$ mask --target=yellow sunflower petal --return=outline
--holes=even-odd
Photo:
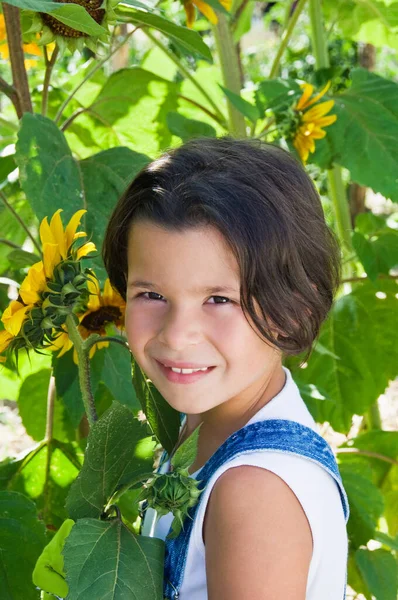
[[[328,116],[322,117],[316,120],[316,123],[317,127],[325,127],[333,123],[337,120],[337,115],[332,115]]]
[[[328,81],[327,83],[321,91],[317,94],[307,103],[307,107],[313,104],[322,98],[326,92],[327,92],[330,87],[331,83],[331,81]]]
[[[232,0],[220,0],[220,2],[224,7],[226,10],[230,11],[232,4]]]
[[[48,349],[52,351],[59,351],[57,358],[61,357],[68,351],[72,348],[73,344],[68,335],[67,332],[62,332],[54,339],[51,345],[47,346]]]
[[[87,304],[88,311],[83,315],[82,319],[90,312],[97,310],[101,307],[101,294],[98,280],[96,279],[94,280],[90,278],[87,282],[87,287],[90,295]]]
[[[202,14],[204,14],[210,22],[214,25],[218,23],[218,18],[214,10],[207,4],[201,0],[192,0],[194,5],[195,4]]]
[[[13,300],[4,311],[1,319],[4,324],[5,328],[12,336],[16,337],[19,333],[21,329],[22,325],[26,318],[28,313],[34,305],[32,304],[26,306],[18,301],[17,300]]]
[[[45,243],[42,248],[43,252],[43,257],[44,271],[47,278],[51,278],[52,277],[55,266],[60,263],[62,259],[60,251],[60,248],[58,244],[53,244]]]
[[[303,83],[300,87],[304,89],[304,91],[301,97],[298,101],[296,105],[296,110],[303,110],[307,105],[308,100],[312,94],[314,90],[314,86],[308,83]]]
[[[8,347],[14,336],[11,334],[6,330],[2,330],[1,332],[0,330],[0,353],[4,352]],[[6,357],[1,357],[1,362],[4,362],[5,358]]]
[[[314,106],[304,113],[302,118],[303,122],[314,121],[328,113],[334,105],[334,100],[330,100],[321,103]]]
[[[58,209],[54,214],[51,220],[50,224],[50,228],[53,235],[55,241],[59,247],[59,251],[62,257],[62,258],[66,258],[67,254],[66,242],[64,230],[60,214],[62,211],[62,209]]]
[[[83,257],[92,252],[96,251],[96,247],[94,243],[90,242],[87,242],[87,243],[80,247],[77,252],[77,259],[79,260]]]
[[[71,218],[65,230],[66,238],[66,245],[68,249],[69,249],[74,239],[76,239],[75,236],[76,231],[80,223],[82,216],[87,212],[84,208],[76,212]]]
[[[45,217],[41,222],[39,231],[40,237],[42,244],[48,243],[53,244],[57,243],[55,239],[48,223],[47,217]]]
[[[325,137],[326,136],[326,132],[322,129],[317,127],[312,131],[311,136],[314,139],[321,139]]]
[[[43,262],[40,261],[31,266],[19,289],[19,293],[23,301],[26,305],[30,304],[34,304],[39,301],[41,292],[45,289],[46,283],[46,279]]]

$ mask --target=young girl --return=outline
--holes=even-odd
[[[340,276],[340,252],[335,237],[326,224],[319,196],[303,167],[289,153],[273,145],[228,137],[197,138],[167,152],[141,170],[119,201],[110,220],[102,253],[112,284],[127,299],[126,332],[134,358],[169,404],[184,416],[177,447],[200,425],[197,456],[189,475],[200,480],[203,491],[177,539],[167,539],[173,514],[156,519],[153,509],[147,509],[141,533],[166,540],[164,596],[171,600],[344,600],[346,588],[348,543],[346,527],[350,509],[334,456],[327,442],[317,433],[317,425],[308,410],[289,371],[282,363],[284,356],[305,353],[304,363],[331,307]],[[167,472],[171,462],[162,460],[158,472]]]

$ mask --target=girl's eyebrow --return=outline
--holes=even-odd
[[[220,292],[227,293],[238,293],[238,290],[233,287],[227,286],[214,286],[210,287],[206,287],[201,289],[195,288],[190,291],[193,293],[204,293],[215,294]],[[128,284],[128,287],[145,287],[154,288],[158,287],[153,283],[148,281],[140,280],[134,280]]]

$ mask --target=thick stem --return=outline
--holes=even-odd
[[[205,88],[202,87],[189,71],[173,53],[146,27],[142,29],[152,42],[160,48],[177,66],[182,75],[189,79],[202,95],[209,103],[212,107],[217,118],[217,122],[219,122],[221,126],[227,128],[227,124],[223,115],[217,105],[208,93]]]
[[[56,45],[53,51],[50,59],[48,59],[47,49],[44,45],[44,55],[46,67],[45,75],[43,83],[42,100],[42,105],[41,109],[42,115],[46,116],[47,112],[48,99],[49,87],[52,71],[56,61],[59,51],[58,45]]]
[[[46,524],[47,518],[49,512],[51,488],[50,487],[50,477],[51,461],[53,449],[53,435],[54,413],[54,407],[56,394],[55,379],[53,375],[51,375],[49,383],[47,401],[46,430],[45,438],[47,443],[47,451],[45,473],[45,480],[43,494],[44,501],[43,512],[43,519]]]
[[[11,85],[6,82],[1,76],[0,79],[0,91],[6,94],[13,104],[19,119],[22,115],[22,109],[21,109],[19,96],[16,89]]]
[[[18,94],[19,100],[19,110],[18,117],[21,118],[24,112],[33,112],[28,80],[24,62],[24,54],[22,44],[22,36],[20,18],[20,9],[5,3],[2,3],[3,12],[5,21],[10,58],[13,82],[13,86]]]
[[[284,30],[282,35],[281,42],[271,68],[269,76],[270,79],[274,78],[277,76],[280,63],[281,59],[290,39],[293,32],[295,26],[302,12],[307,0],[299,0],[299,1],[290,19],[284,21],[287,22],[287,26]],[[291,6],[289,6],[287,14],[288,16],[290,14]]]
[[[69,337],[73,343],[77,353],[78,359],[78,363],[79,381],[84,405],[90,427],[99,419],[96,411],[95,402],[92,390],[91,384],[90,369],[89,350],[85,345],[76,325],[73,317],[71,314],[66,317],[66,323]]]
[[[33,243],[41,257],[42,253],[40,246],[31,233],[28,227],[23,220],[17,213],[8,201],[6,197],[2,191],[0,191],[0,197],[5,205],[19,223]]]
[[[221,67],[223,82],[226,88],[239,95],[242,87],[242,83],[236,44],[235,44],[229,22],[224,14],[217,14],[218,20],[217,24],[213,26],[213,30]],[[246,135],[246,128],[245,119],[241,112],[236,109],[231,102],[227,98],[227,103],[229,119],[229,130],[235,136],[244,138]]]

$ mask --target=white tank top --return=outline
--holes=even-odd
[[[217,480],[227,469],[240,465],[250,465],[262,467],[273,472],[283,479],[292,490],[300,502],[310,524],[313,541],[313,550],[307,583],[306,600],[342,600],[344,593],[348,548],[348,539],[343,509],[337,482],[320,465],[299,456],[278,452],[260,450],[241,455],[225,463],[214,473],[203,492],[200,506],[195,519],[189,542],[187,558],[182,585],[180,591],[180,600],[208,600],[205,563],[205,546],[203,542],[202,531],[205,513],[212,488]],[[298,422],[311,428],[319,434],[318,427],[306,406],[288,368],[283,366],[286,376],[286,381],[282,390],[254,415],[246,425],[268,419],[287,419]],[[148,508],[145,514],[141,535],[150,535],[164,540],[168,533],[173,517],[172,512],[160,518],[154,527],[155,510]],[[168,472],[170,464],[167,460],[157,472],[162,473]],[[201,468],[190,476],[196,478]]]

